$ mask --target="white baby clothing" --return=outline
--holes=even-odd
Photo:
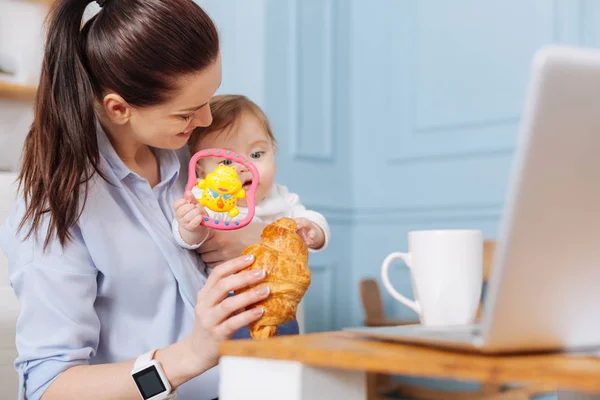
[[[316,211],[309,210],[301,203],[298,195],[289,191],[287,187],[282,185],[274,184],[272,188],[267,195],[262,201],[255,205],[255,213],[253,221],[262,223],[269,224],[283,217],[294,218],[304,218],[318,225],[323,231],[325,235],[325,244],[319,249],[309,249],[310,252],[319,252],[324,250],[328,246],[330,235],[330,228],[324,216]],[[235,217],[230,217],[227,212],[216,212],[209,209],[205,208],[210,217],[219,221],[236,221],[243,220],[248,214],[248,208],[237,206],[241,213]],[[179,245],[185,248],[192,249],[196,249],[200,247],[204,241],[197,244],[191,245],[187,244],[180,236],[178,223],[175,218],[172,225],[174,237]],[[203,191],[196,186],[191,190],[196,198],[201,198]]]

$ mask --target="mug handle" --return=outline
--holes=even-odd
[[[420,304],[416,301],[410,300],[398,292],[392,285],[388,276],[388,271],[391,263],[399,259],[404,261],[409,269],[411,269],[411,257],[410,253],[406,253],[394,252],[387,256],[383,262],[381,274],[383,285],[393,298],[411,309],[421,317],[422,317]]]

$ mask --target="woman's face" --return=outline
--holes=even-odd
[[[127,135],[127,139],[133,142],[141,143],[152,147],[166,149],[178,149],[185,146],[195,127],[206,127],[212,123],[212,116],[210,111],[209,102],[221,83],[221,61],[220,56],[213,64],[198,73],[180,78],[177,83],[179,87],[178,91],[172,95],[170,100],[165,103],[153,106],[137,108],[128,106],[128,112],[121,125],[121,133]]]

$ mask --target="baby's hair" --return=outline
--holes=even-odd
[[[188,145],[192,152],[198,151],[197,146],[201,138],[213,132],[220,131],[225,131],[232,128],[240,119],[244,113],[249,113],[261,122],[271,141],[274,147],[277,143],[267,117],[260,107],[244,95],[236,95],[228,94],[214,96],[210,101],[210,107],[213,120],[210,126],[206,127],[197,127],[194,131],[188,143]]]

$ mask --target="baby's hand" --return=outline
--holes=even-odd
[[[295,220],[297,224],[297,231],[304,241],[308,247],[314,249],[318,249],[322,247],[325,243],[325,235],[321,227],[314,223],[304,218],[297,218]]]
[[[175,217],[179,225],[179,232],[183,240],[188,244],[193,245],[202,241],[206,236],[208,230],[205,226],[201,225],[202,219],[204,216],[208,215],[204,208],[197,201],[191,192],[186,192],[183,197],[174,203]]]

